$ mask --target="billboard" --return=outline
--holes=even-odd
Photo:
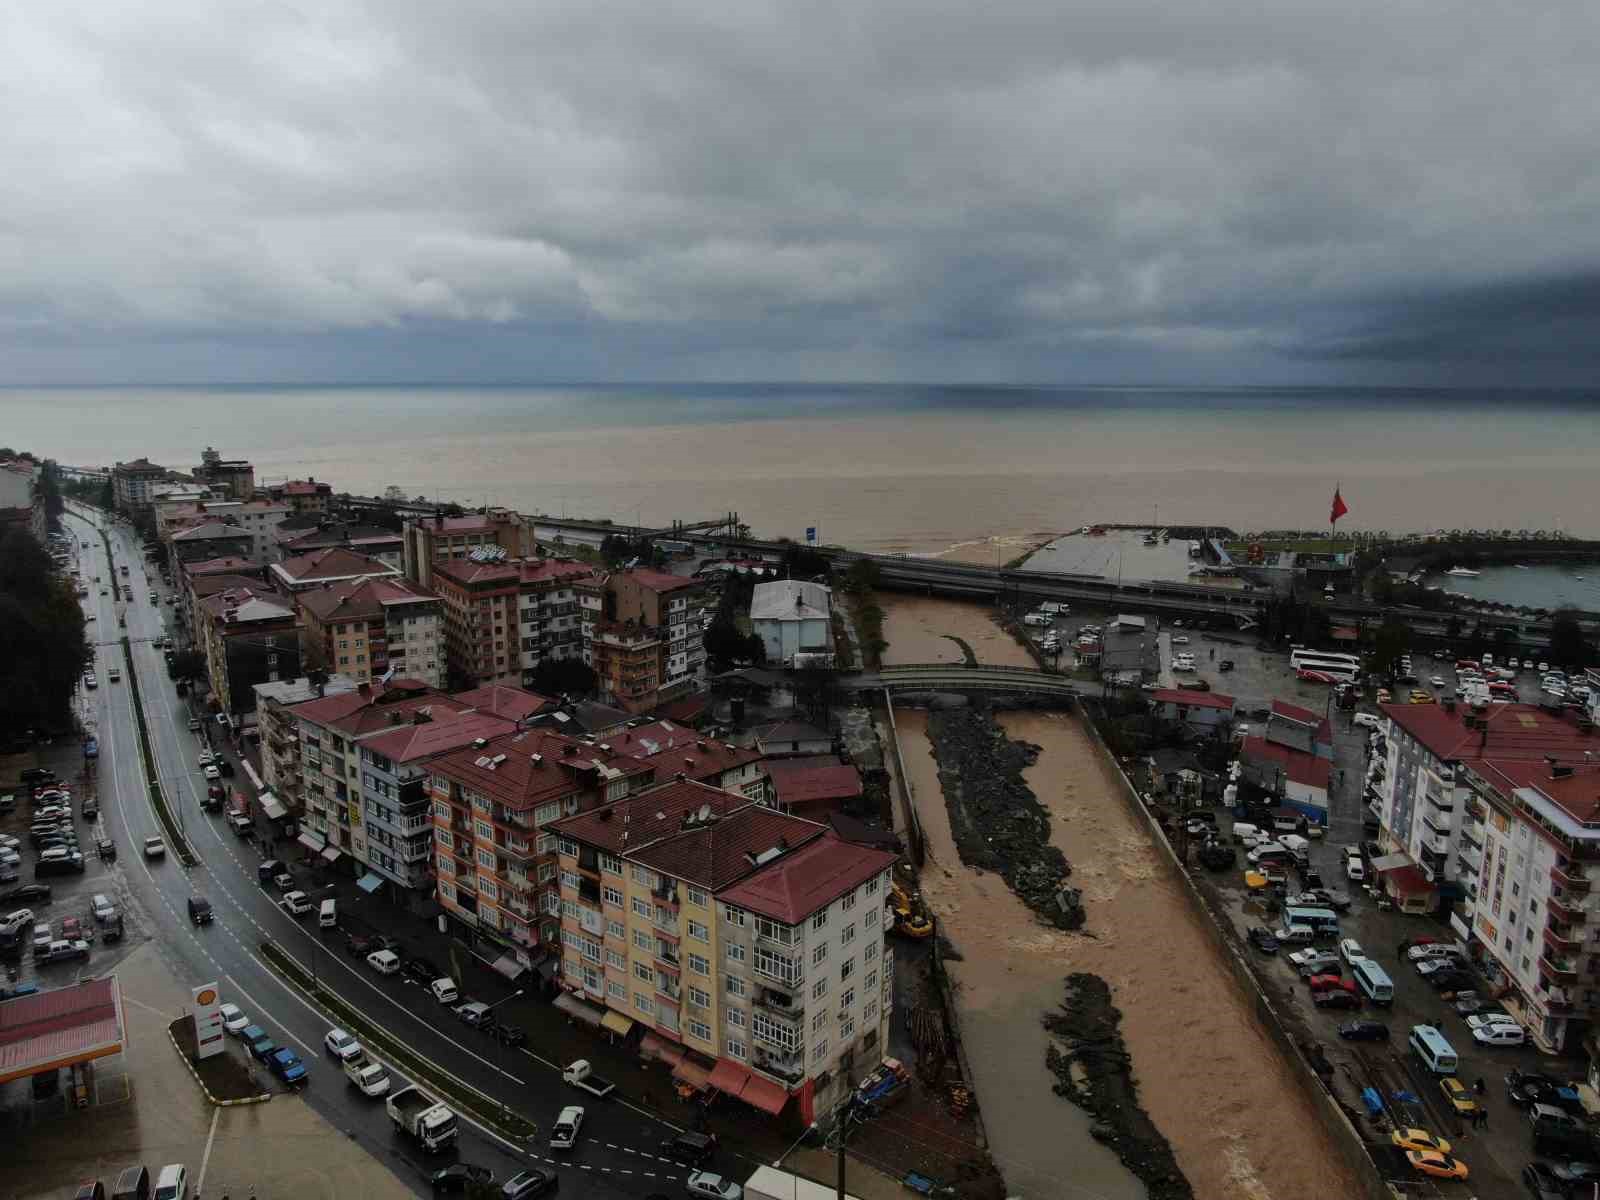
[[[225,1036],[220,1009],[220,994],[219,985],[213,982],[192,988],[193,1012],[198,1058],[202,1059],[222,1053],[225,1048]]]

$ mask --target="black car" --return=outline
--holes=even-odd
[[[439,1194],[462,1193],[468,1189],[469,1184],[481,1186],[492,1184],[495,1177],[493,1172],[487,1167],[461,1162],[457,1162],[432,1173],[430,1183],[434,1192]]]
[[[197,895],[189,897],[187,905],[190,922],[197,926],[211,923],[214,916],[212,906],[209,900],[202,896]]]
[[[285,871],[285,865],[278,859],[268,859],[258,864],[257,869],[258,882],[265,884],[271,883],[277,875]]]
[[[1250,944],[1258,950],[1268,954],[1276,953],[1279,948],[1279,942],[1271,932],[1262,927],[1250,927],[1247,936]]]
[[[1389,1027],[1378,1022],[1358,1020],[1342,1023],[1338,1028],[1339,1035],[1342,1039],[1354,1041],[1386,1041],[1389,1037]]]
[[[1234,660],[1228,659],[1223,659],[1218,664],[1218,671],[1225,673],[1234,670],[1235,666]]]
[[[491,1017],[491,1022],[485,1031],[502,1045],[511,1048],[523,1046],[527,1040],[525,1031],[519,1027],[507,1024],[494,1023]]]
[[[402,973],[405,978],[421,984],[427,984],[436,979],[444,978],[447,974],[426,958],[419,957],[407,959],[403,964]]]
[[[1540,1162],[1531,1162],[1522,1170],[1522,1180],[1529,1193],[1537,1200],[1567,1200],[1568,1194],[1565,1184],[1558,1178],[1550,1167]]]
[[[506,1200],[527,1200],[527,1198],[541,1196],[556,1189],[558,1185],[558,1177],[554,1171],[536,1166],[527,1168],[507,1180],[501,1189],[501,1196]]]
[[[684,1131],[660,1144],[660,1156],[692,1168],[701,1168],[713,1157],[718,1146],[718,1139],[713,1134],[691,1131]]]
[[[36,883],[19,886],[0,894],[0,903],[13,902],[33,902],[46,904],[51,903],[52,890],[50,886]]]
[[[56,773],[52,770],[44,768],[33,767],[24,769],[20,775],[20,782],[25,785],[36,785],[55,781],[57,778]]]
[[[1314,994],[1312,998],[1313,1005],[1319,1008],[1336,1009],[1360,1009],[1362,1002],[1359,995],[1340,989],[1335,989]]]
[[[1551,1173],[1568,1188],[1574,1188],[1578,1185],[1587,1184],[1592,1186],[1600,1181],[1600,1163],[1577,1161],[1558,1163],[1550,1167]]]
[[[1470,972],[1461,969],[1445,968],[1426,977],[1428,983],[1437,991],[1441,993],[1475,988],[1476,980]]]

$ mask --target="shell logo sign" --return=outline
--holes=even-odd
[[[220,1012],[220,993],[218,984],[214,982],[193,987],[192,992],[194,1010],[193,1014],[198,1058],[202,1059],[223,1053],[225,1049],[225,1033]]]

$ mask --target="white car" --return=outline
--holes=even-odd
[[[1347,879],[1352,882],[1364,882],[1366,876],[1364,865],[1360,859],[1345,859],[1345,872]]]
[[[570,1150],[576,1145],[585,1116],[585,1109],[580,1106],[567,1106],[561,1110],[551,1130],[549,1143],[552,1150]]]
[[[443,1004],[452,1005],[459,999],[459,991],[453,979],[445,976],[432,981],[429,986],[436,1000]]]
[[[1514,1024],[1492,1024],[1472,1030],[1473,1039],[1479,1044],[1493,1046],[1521,1046],[1525,1044],[1527,1035],[1524,1029]]]
[[[1447,680],[1441,676],[1436,675],[1430,678],[1430,684],[1436,688],[1444,688],[1449,686]]]
[[[1189,644],[1189,637],[1182,635],[1179,635],[1171,637],[1171,645],[1185,645]]]
[[[1351,720],[1355,726],[1376,730],[1381,726],[1381,719],[1378,715],[1369,713],[1356,713]]]
[[[237,1037],[251,1023],[249,1017],[235,1005],[229,1003],[221,1004],[219,1011],[223,1019],[223,1025],[226,1032]]]
[[[1339,956],[1348,964],[1352,964],[1358,959],[1366,957],[1360,944],[1355,938],[1343,938],[1339,943]]]
[[[743,1193],[741,1185],[720,1175],[704,1171],[694,1171],[688,1177],[685,1185],[689,1195],[707,1200],[742,1200]]]
[[[204,769],[204,776],[207,781],[215,781],[220,780],[221,776],[219,768],[214,765],[207,765]]]
[[[213,752],[208,749],[203,751],[198,755],[197,763],[201,768],[211,765],[216,760]]]
[[[296,890],[285,894],[279,904],[291,915],[297,917],[304,915],[312,911],[313,906],[308,896],[302,891]]]
[[[166,848],[163,837],[153,836],[145,839],[143,845],[145,858],[165,858]]]
[[[336,1027],[329,1030],[324,1039],[325,1047],[329,1053],[342,1062],[357,1060],[364,1056],[364,1050],[358,1040],[341,1028]]]
[[[383,975],[394,975],[400,970],[401,961],[398,956],[389,950],[379,950],[366,955],[366,961],[374,970]]]
[[[1473,1014],[1467,1018],[1468,1027],[1475,1032],[1480,1029],[1498,1025],[1521,1029],[1509,1014],[1502,1012],[1494,1012],[1485,1014]]]
[[[1023,621],[1026,626],[1041,627],[1046,627],[1052,624],[1051,617],[1046,614],[1038,612],[1031,612],[1024,615]]]

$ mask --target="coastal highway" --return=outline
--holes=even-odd
[[[113,874],[95,878],[129,913],[127,949],[149,936],[180,983],[221,982],[223,993],[279,1041],[298,1050],[312,1074],[303,1100],[359,1145],[385,1162],[417,1195],[428,1194],[424,1174],[452,1158],[425,1159],[394,1134],[381,1102],[368,1100],[351,1088],[323,1051],[321,1039],[332,1023],[279,981],[259,957],[260,942],[275,940],[303,963],[316,961],[321,978],[348,1002],[466,1084],[538,1124],[542,1134],[525,1148],[463,1122],[459,1157],[489,1166],[503,1180],[529,1160],[559,1167],[562,1195],[604,1198],[681,1192],[685,1169],[657,1158],[655,1150],[672,1128],[624,1102],[595,1102],[561,1082],[557,1066],[522,1051],[506,1052],[460,1025],[420,988],[377,975],[345,953],[340,937],[319,940],[313,916],[294,920],[256,880],[255,867],[263,855],[198,806],[204,783],[195,761],[203,743],[188,729],[189,711],[175,693],[153,639],[163,633],[171,609],[147,603],[154,583],[132,530],[70,508],[67,526],[91,546],[80,554],[84,578],[121,579],[107,561],[97,530],[107,524],[116,560],[128,565],[134,603],[98,595],[100,584],[89,584],[100,689],[89,694],[89,717],[99,737],[98,786],[105,827],[120,847]],[[164,833],[145,790],[129,684],[109,682],[108,666],[124,664],[116,618],[123,612],[163,787],[200,861],[187,870],[174,852],[161,861],[143,858],[144,837]],[[560,1106],[586,1101],[588,1117],[580,1147],[557,1161],[548,1154],[544,1138]],[[197,929],[187,920],[186,901],[192,893],[206,896],[215,908],[215,923]],[[314,881],[297,866],[297,884],[316,897]],[[99,963],[113,961],[108,947],[95,950]]]

